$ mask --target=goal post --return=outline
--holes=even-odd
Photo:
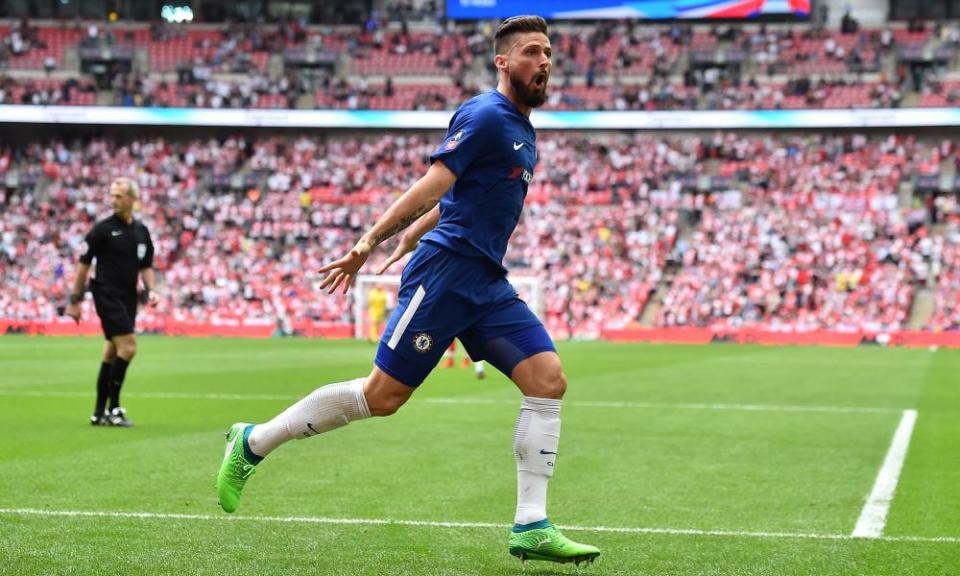
[[[376,286],[381,286],[387,291],[387,318],[397,304],[400,279],[400,275],[377,275],[363,274],[357,276],[353,289],[353,317],[354,337],[360,339],[366,338],[369,331],[368,296],[369,291]],[[544,298],[542,292],[542,285],[540,279],[532,276],[508,276],[508,279],[517,291],[520,298],[524,300],[539,319],[544,320]]]

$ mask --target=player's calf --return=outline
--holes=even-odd
[[[226,433],[227,447],[218,475],[217,484],[220,505],[227,512],[233,512],[238,506],[240,495],[249,477],[254,474],[256,465],[273,450],[289,440],[308,438],[344,426],[352,421],[370,417],[371,413],[364,398],[364,377],[355,380],[328,385],[317,389],[264,424],[235,423]]]

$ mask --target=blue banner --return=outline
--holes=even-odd
[[[454,19],[478,19],[503,18],[519,14],[535,14],[552,19],[745,19],[763,16],[790,16],[806,18],[810,15],[811,0],[585,0],[447,0],[447,16]]]

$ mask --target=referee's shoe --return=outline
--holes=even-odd
[[[135,424],[126,417],[126,412],[123,408],[118,406],[109,411],[107,418],[109,421],[111,426],[120,427],[131,427]]]
[[[107,413],[97,414],[96,413],[90,416],[90,424],[94,426],[111,426]]]
[[[126,411],[121,407],[116,407],[101,414],[93,414],[90,418],[91,425],[96,426],[131,427],[135,424],[126,417]]]

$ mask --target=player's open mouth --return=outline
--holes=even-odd
[[[534,77],[533,82],[534,86],[538,88],[543,88],[546,84],[548,78],[546,73],[539,73]]]

